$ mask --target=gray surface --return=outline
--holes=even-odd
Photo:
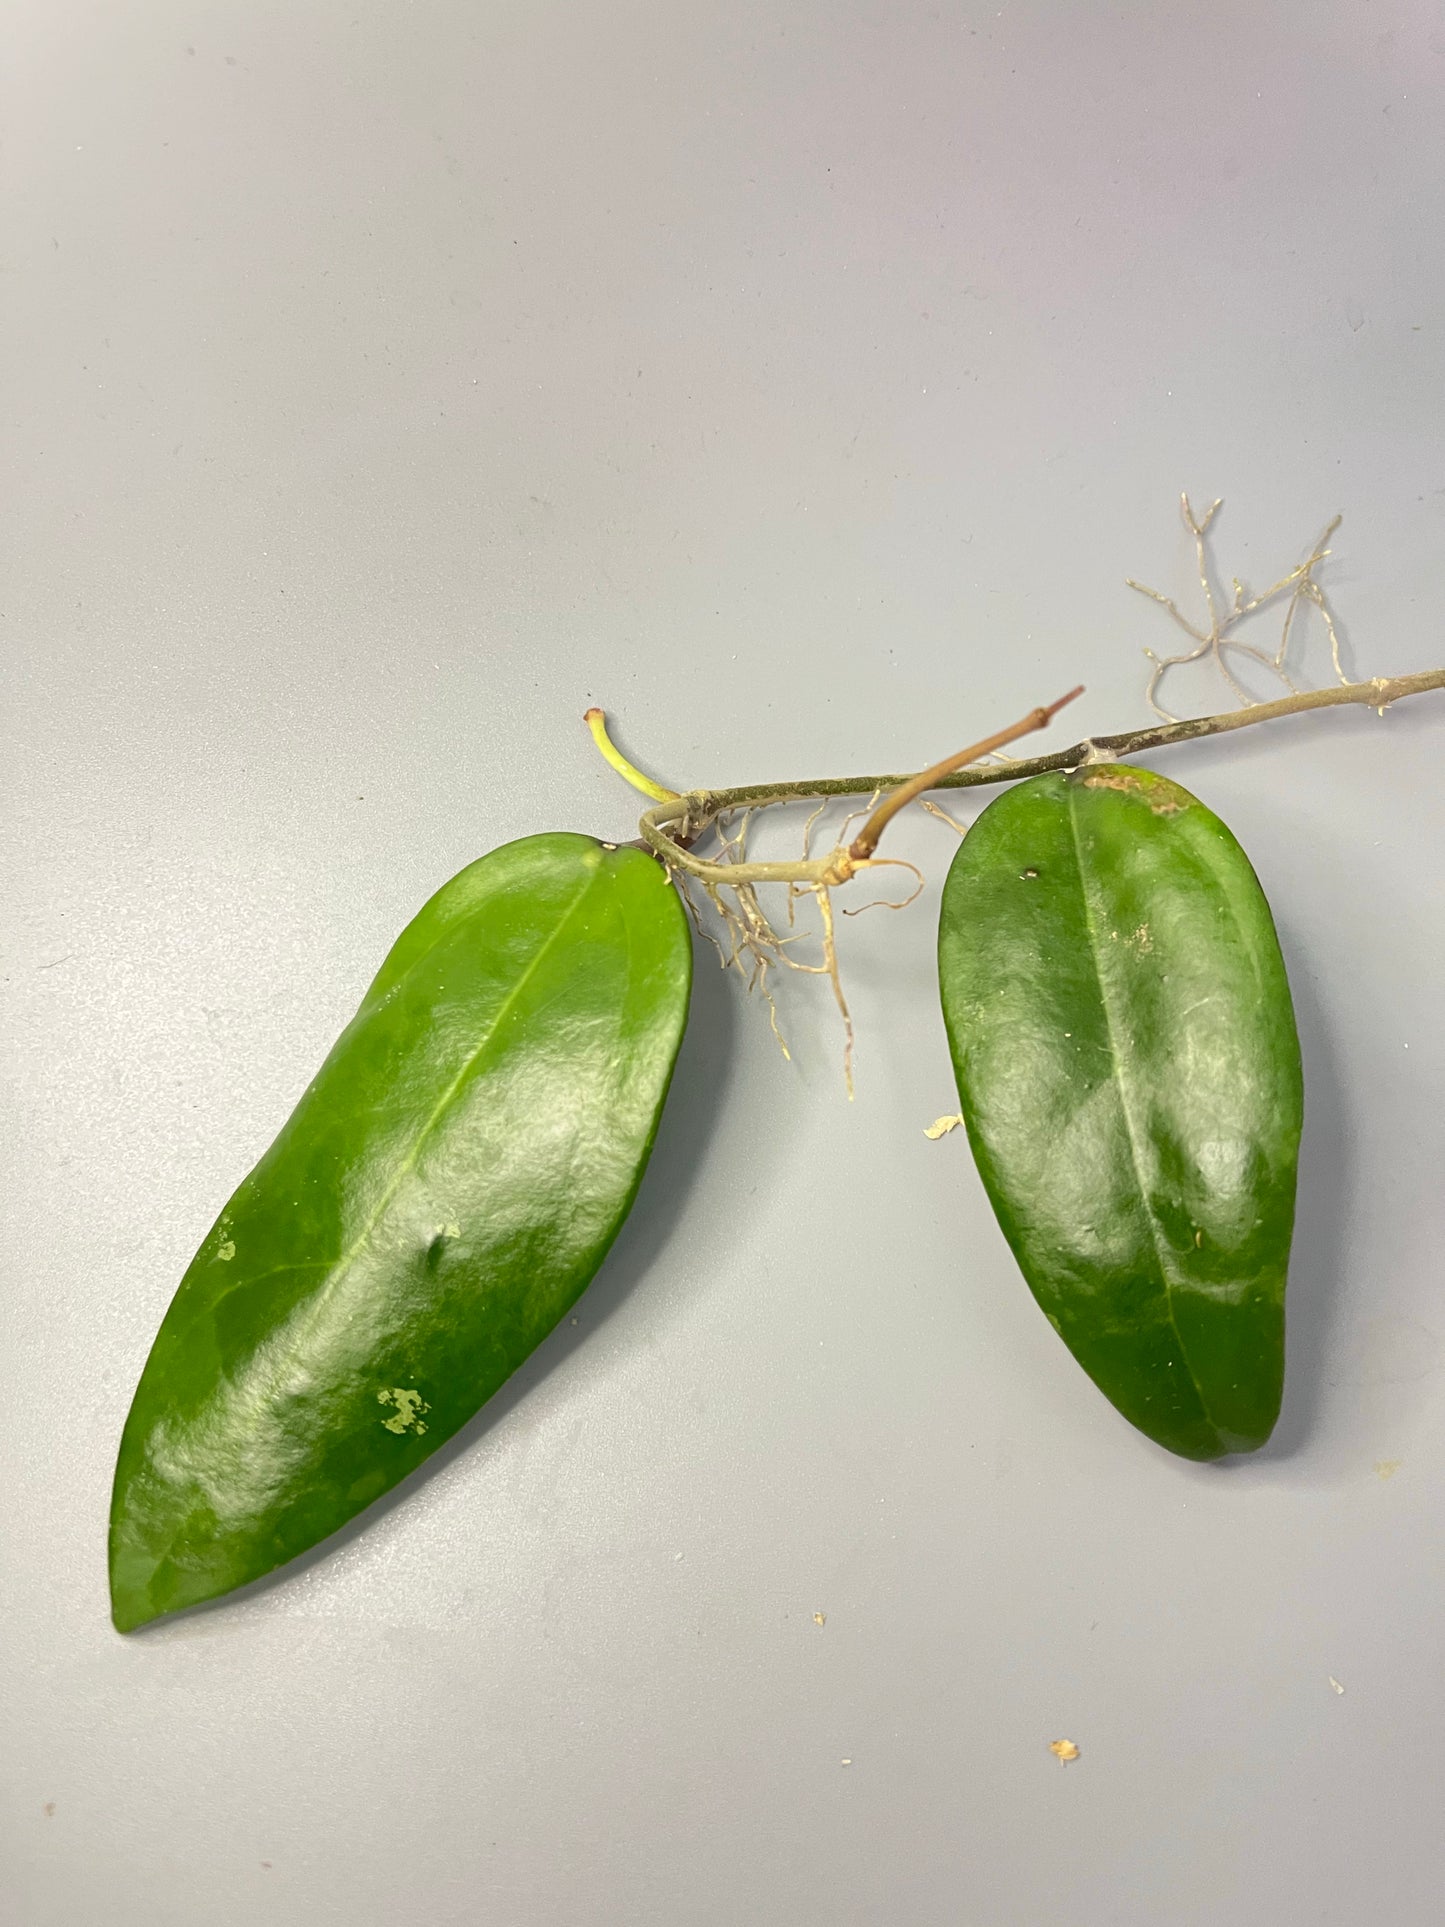
[[[731,983],[701,969],[692,1030],[640,1207],[582,1310],[433,1474],[332,1552],[244,1600],[122,1641],[107,1625],[102,1548],[114,1443],[151,1334],[198,1236],[282,1120],[400,924],[433,887],[483,848],[545,826],[627,833],[632,800],[594,757],[578,713],[603,700],[637,755],[680,784],[919,764],[1082,678],[1077,734],[1142,722],[1140,647],[1168,633],[1121,576],[1189,590],[1176,491],[1227,494],[1221,559],[1258,583],[1344,509],[1334,588],[1362,674],[1442,661],[1445,29],[1434,5],[1039,7],[132,3],[26,0],[7,9],[3,334],[7,736],[4,1009],[12,1120],[4,1194],[1,1915],[6,1927],[364,1923],[822,1927],[1237,1927],[1439,1918],[1445,1314],[1441,1307],[1441,706],[1297,721],[1168,760],[1233,825],[1271,891],[1298,994],[1309,1093],[1286,1414],[1269,1451],[1229,1470],[1175,1463],[1134,1436],[1074,1370],[1017,1280],[960,1141],[921,1135],[954,1101],[932,985],[933,910],[952,834],[921,817],[893,840],[928,867],[925,900],[844,933],[860,1042],[853,1107],[823,986],[785,986],[792,1067]]]

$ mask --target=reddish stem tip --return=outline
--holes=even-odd
[[[1060,710],[1085,692],[1085,685],[1078,685],[1045,709],[1044,713],[1050,720]]]

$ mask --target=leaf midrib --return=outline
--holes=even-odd
[[[498,1009],[482,1038],[469,1054],[426,1119],[368,1219],[348,1249],[331,1263],[333,1271],[311,1301],[310,1314],[295,1335],[297,1343],[305,1338],[371,1238],[407,1176],[415,1170],[425,1144],[491,1044],[505,1020],[574,915],[604,873],[599,869],[587,877],[582,887],[536,952]]]
[[[1175,1314],[1174,1293],[1159,1224],[1151,1203],[1143,1166],[1138,1132],[1131,1102],[1130,1086],[1119,1044],[1119,1034],[1111,1004],[1085,873],[1084,855],[1079,833],[1075,797],[1067,794],[1067,813],[1074,847],[1083,913],[1100,1001],[1108,1034],[1113,1078],[1119,1097],[1138,1191],[1149,1227],[1169,1320],[1183,1361],[1204,1418],[1218,1436],[1222,1436],[1220,1428],[1210,1411],[1190,1360]]]

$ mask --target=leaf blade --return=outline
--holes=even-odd
[[[1200,1459],[1258,1447],[1278,1412],[1283,1368],[1283,1309],[1302,1099],[1297,1038],[1273,920],[1246,857],[1222,823],[1185,791],[1148,771],[1106,766],[1018,785],[984,811],[958,851],[944,894],[939,950],[942,1003],[971,1145],[995,1212],[1035,1296],[1083,1367],[1130,1421],[1172,1451]]]
[[[593,839],[556,834],[506,846],[452,879],[402,933],[351,1022],[270,1149],[234,1195],[189,1268],[150,1354],[121,1444],[112,1514],[112,1603],[121,1629],[244,1584],[318,1542],[414,1469],[477,1410],[566,1312],[599,1266],[640,1184],[686,1019],[692,952],[684,912],[659,867],[637,850],[608,852]]]

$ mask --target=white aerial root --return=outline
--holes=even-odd
[[[1202,518],[1195,515],[1187,495],[1181,495],[1181,517],[1194,540],[1198,577],[1209,621],[1207,630],[1190,623],[1173,599],[1129,577],[1125,584],[1163,607],[1194,641],[1194,648],[1173,656],[1162,656],[1147,646],[1143,652],[1153,665],[1145,698],[1158,717],[1169,722],[1180,720],[1157,701],[1158,690],[1169,670],[1210,656],[1241,705],[1253,706],[1254,701],[1235,676],[1227,659],[1226,650],[1237,650],[1276,675],[1292,694],[1300,693],[1284,664],[1300,604],[1309,603],[1319,610],[1329,638],[1332,662],[1339,683],[1348,686],[1335,619],[1325,594],[1312,572],[1332,553],[1327,545],[1343,519],[1337,515],[1328,525],[1304,562],[1259,594],[1251,597],[1238,577],[1232,578],[1232,598],[1222,609],[1210,578],[1207,536],[1223,499],[1216,499]],[[1238,625],[1288,595],[1278,647],[1270,654],[1234,634]]]

